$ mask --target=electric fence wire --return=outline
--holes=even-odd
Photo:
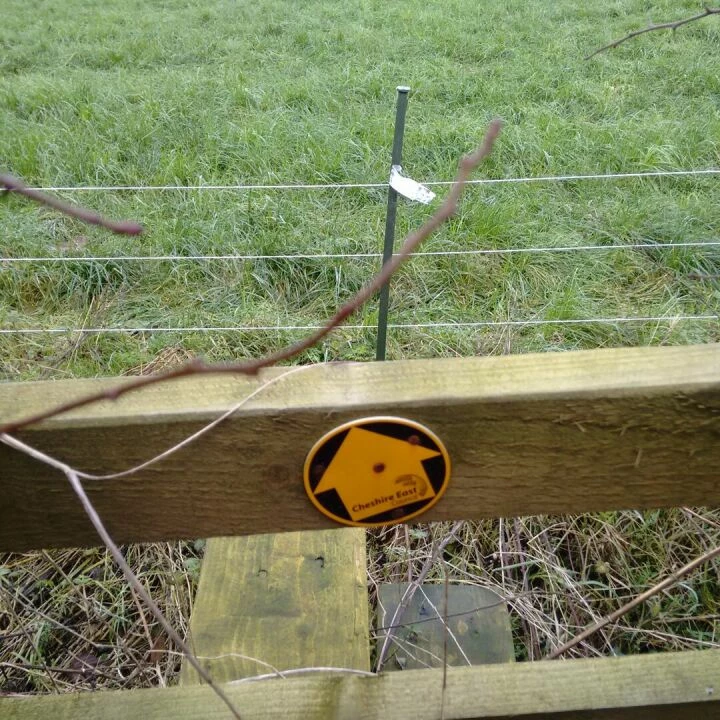
[[[628,316],[610,317],[510,320],[463,322],[388,323],[388,328],[397,330],[408,329],[420,329],[425,330],[442,329],[517,327],[557,325],[575,325],[641,323],[673,323],[689,321],[720,321],[720,315],[708,314],[704,315]],[[307,332],[321,329],[323,325],[247,325],[245,326],[199,326],[177,327],[170,326],[82,328],[66,327],[39,328],[35,327],[23,328],[0,328],[0,335],[78,334],[97,335],[102,334],[187,333],[240,332],[252,333],[265,332]],[[375,325],[348,324],[338,327],[345,330],[368,330],[375,331]]]
[[[29,189],[45,192],[105,192],[182,191],[253,191],[328,190],[372,189],[387,188],[388,182],[366,182],[359,183],[236,184],[218,185],[173,185],[53,186],[33,187]],[[541,183],[642,178],[695,176],[720,174],[720,168],[708,168],[706,169],[671,170],[659,170],[639,172],[595,174],[576,174],[552,176],[536,176],[474,179],[467,181],[467,185],[480,185]],[[454,180],[430,180],[422,184],[429,186],[451,186]]]
[[[0,257],[0,269],[14,263],[144,261],[225,261],[378,259],[382,253],[301,253],[270,255],[248,254],[77,256]],[[437,329],[507,327],[521,327],[555,325],[644,323],[674,323],[688,321],[719,321],[720,315],[678,315],[674,316],[656,316],[512,320],[465,322],[391,323],[389,329]],[[339,190],[385,188],[388,183],[317,183],[313,184],[251,184],[221,185],[51,186],[33,188],[45,192],[196,191],[238,191]],[[319,325],[274,325],[270,326],[232,326],[63,328],[0,328],[0,335],[149,333],[276,332],[296,332],[318,330]],[[720,247],[720,241],[669,243],[642,243],[545,247],[475,249],[428,251],[413,254],[417,256],[459,256],[504,255],[528,253],[556,253],[624,250],[629,249],[660,250],[696,247]],[[596,174],[586,174],[477,179],[468,181],[467,185],[481,185],[560,182],[716,175],[720,174],[720,169],[703,169]],[[427,186],[449,186],[454,181],[426,181]],[[365,325],[343,325],[346,330],[374,329]]]

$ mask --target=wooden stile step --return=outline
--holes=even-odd
[[[364,529],[343,529],[212,539],[208,541],[197,594],[190,623],[190,645],[218,683],[271,672],[271,668],[243,657],[256,658],[279,670],[316,666],[343,667],[369,671],[369,619],[366,583],[366,550]],[[187,685],[199,682],[198,674],[184,661],[180,683]]]

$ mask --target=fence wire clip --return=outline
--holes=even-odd
[[[425,204],[429,204],[435,196],[435,193],[425,186],[408,177],[402,175],[402,167],[399,165],[393,165],[391,169],[389,185],[397,192],[405,198]]]

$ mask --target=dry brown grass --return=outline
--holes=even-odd
[[[451,542],[427,581],[443,582],[444,565],[452,582],[488,587],[507,600],[512,621],[517,659],[538,660],[588,625],[598,621],[693,558],[720,544],[720,518],[717,511],[684,509],[662,511],[590,514],[568,517],[530,517],[465,524],[456,542]],[[577,656],[624,654],[718,646],[718,564],[710,563],[697,573],[595,634],[571,653]],[[447,533],[449,525],[440,524],[406,529],[402,526],[373,534],[370,541],[370,588],[381,582],[404,582],[415,575],[434,544]]]
[[[39,551],[38,552],[0,556],[0,691],[10,693],[37,693],[158,686],[171,682],[179,671],[180,657],[148,611],[144,609],[105,549]],[[147,588],[173,626],[185,636],[199,571],[202,543],[164,543],[128,546],[124,550],[139,579]]]
[[[565,517],[532,517],[464,524],[428,575],[427,582],[443,582],[445,570],[452,582],[485,586],[507,599],[518,660],[536,660],[696,556],[720,544],[720,510],[675,509],[640,513],[633,511]],[[66,550],[0,556],[0,691],[7,693],[49,693],[82,690],[161,686],[175,682],[180,663],[179,653],[164,638],[152,616],[143,610],[105,550]],[[600,631],[572,651],[576,657],[718,647],[720,566],[711,562],[677,585]],[[186,633],[200,567],[203,542],[127,546],[126,551],[136,573],[182,636]],[[434,547],[448,534],[449,524],[399,526],[368,532],[370,599],[374,605],[377,584],[415,578]]]

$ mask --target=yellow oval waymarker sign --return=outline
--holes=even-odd
[[[395,417],[371,417],[350,422],[334,429],[319,440],[310,451],[304,465],[304,484],[310,500],[322,513],[340,523],[356,526],[376,526],[406,521],[424,512],[438,502],[447,487],[450,474],[450,458],[440,439],[428,429],[414,421]]]

